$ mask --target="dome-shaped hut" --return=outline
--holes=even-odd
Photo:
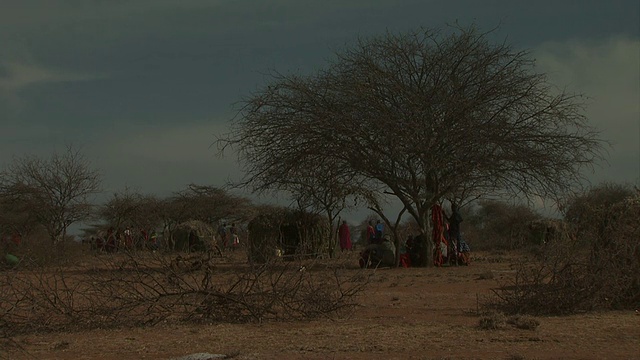
[[[211,248],[215,239],[215,229],[207,223],[197,220],[191,220],[178,224],[172,231],[171,235],[174,245],[174,250],[179,251],[204,251]]]

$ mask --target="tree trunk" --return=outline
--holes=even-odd
[[[433,225],[431,221],[431,209],[429,209],[423,216],[421,227],[421,232],[422,230],[424,236],[425,242],[423,257],[425,260],[424,266],[429,267],[434,266],[434,245],[432,237],[432,229]]]
[[[329,222],[329,232],[330,236],[329,245],[329,256],[330,258],[334,258],[336,252],[338,240],[338,228],[333,226],[333,222]]]

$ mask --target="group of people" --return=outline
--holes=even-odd
[[[470,265],[470,248],[462,237],[461,226],[463,219],[456,203],[451,203],[451,215],[447,216],[445,212],[439,205],[435,205],[432,210],[433,222],[433,233],[431,237],[425,234],[421,234],[415,237],[410,235],[406,241],[400,245],[400,265],[404,267],[415,266],[427,266],[428,241],[432,241],[434,245],[433,258],[434,265],[440,266],[446,263],[458,265]],[[379,219],[375,225],[370,220],[366,231],[367,247],[360,254],[360,267],[379,266],[395,266],[396,254],[396,248],[390,237],[384,235],[384,225]]]
[[[392,266],[395,262],[396,247],[388,236],[384,237],[384,225],[379,219],[375,225],[370,221],[367,228],[366,233],[367,244],[360,255],[360,267],[378,266],[381,264],[387,266]],[[338,235],[340,248],[342,252],[347,251],[351,251],[353,248],[349,226],[345,219],[338,229]]]
[[[100,251],[113,252],[121,250],[127,250],[147,248],[151,250],[156,250],[160,247],[158,235],[155,230],[149,231],[142,229],[136,232],[129,227],[126,227],[124,231],[118,231],[113,227],[109,227],[104,235],[104,236],[97,235],[91,236],[90,240],[91,244],[96,246],[96,249]]]
[[[383,242],[384,230],[384,224],[378,219],[374,227],[373,221],[369,221],[366,232],[367,239],[369,244],[378,244]]]
[[[227,230],[228,224],[224,223],[219,226],[217,233],[218,233],[220,245],[223,249],[229,248],[234,249],[238,248],[240,244],[240,240],[238,234],[238,229],[235,223],[232,223],[230,227]]]
[[[414,237],[410,235],[406,242],[400,245],[400,262],[403,267],[416,266],[427,266],[426,259],[428,241],[434,241],[434,265],[439,266],[446,262],[458,264],[469,265],[469,247],[462,237],[460,224],[463,220],[456,203],[451,203],[451,215],[447,216],[445,212],[439,205],[435,205],[432,210],[434,230],[433,237],[428,237],[425,233]],[[396,260],[396,247],[390,236],[385,234],[385,225],[380,219],[374,224],[373,220],[368,222],[365,235],[366,246],[360,254],[360,267],[381,266],[395,266]],[[338,238],[341,252],[351,251],[353,247],[350,229],[345,219],[338,228]],[[238,245],[237,232],[234,224],[229,230],[231,237],[227,236],[226,224],[222,224],[218,231],[223,247],[227,247],[231,238],[233,248]]]
[[[342,252],[349,251],[353,249],[353,247],[350,230],[346,220],[344,220],[338,229],[338,235],[340,248]],[[373,222],[370,220],[367,229],[367,238],[368,244],[382,243],[384,231],[384,224],[378,220],[374,228]]]
[[[373,221],[369,221],[366,230],[366,237],[368,245],[365,248],[360,254],[359,263],[360,267],[393,266],[395,265],[396,255],[396,247],[390,236],[384,234],[384,223],[379,220],[374,225]]]

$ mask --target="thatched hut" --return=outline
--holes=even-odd
[[[282,256],[286,258],[305,257],[316,257],[328,253],[330,246],[330,228],[327,220],[319,215],[282,208],[270,208],[261,212],[248,223],[248,242],[249,246],[248,253],[250,262],[263,263],[276,256]]]
[[[179,251],[204,251],[212,247],[215,236],[215,229],[211,226],[204,222],[196,220],[191,220],[178,224],[171,233],[171,237],[174,245],[174,250]]]

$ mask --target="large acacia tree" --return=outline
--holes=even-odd
[[[600,155],[601,143],[582,113],[583,97],[562,91],[549,83],[545,74],[536,72],[535,63],[528,52],[516,50],[506,42],[491,42],[489,34],[470,27],[440,30],[420,29],[399,34],[388,33],[378,37],[361,39],[354,45],[336,53],[336,58],[323,70],[311,75],[274,75],[269,85],[247,98],[234,122],[231,133],[222,139],[222,147],[233,146],[246,170],[245,184],[257,187],[285,182],[321,162],[350,172],[357,183],[398,198],[424,232],[428,233],[431,206],[444,198],[454,198],[464,191],[468,197],[505,191],[517,195],[546,197],[560,194],[581,179],[581,166],[592,164]],[[370,196],[375,203],[380,196]]]

